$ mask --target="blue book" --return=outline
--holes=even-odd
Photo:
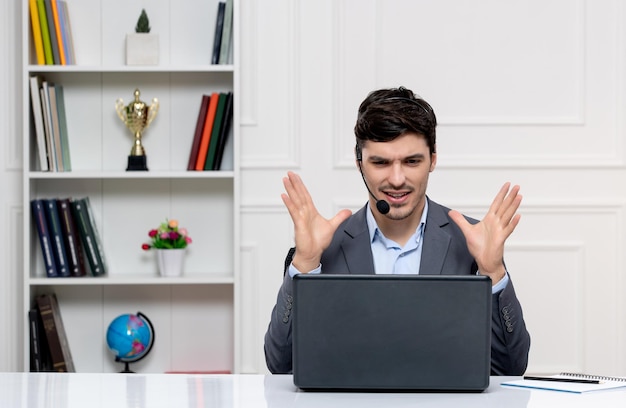
[[[51,240],[50,232],[49,232],[45,209],[43,200],[39,199],[30,200],[34,223],[38,234],[43,257],[45,271],[47,277],[57,277],[59,276],[54,258]]]
[[[70,270],[61,225],[56,199],[44,199],[43,201],[47,219],[52,251],[54,255],[55,263],[59,277],[70,277]]]

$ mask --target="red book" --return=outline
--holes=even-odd
[[[199,112],[196,126],[189,159],[188,163],[187,170],[195,170],[195,166],[197,159],[204,126],[206,119],[210,97],[209,95],[203,95],[202,98],[200,110]]]
[[[194,170],[203,171],[206,160],[210,141],[213,124],[215,117],[219,97],[219,93],[212,93],[210,100],[206,118],[203,130],[202,137],[199,149],[198,156]]]

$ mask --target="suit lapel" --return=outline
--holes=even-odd
[[[427,218],[423,240],[422,254],[419,274],[441,274],[445,258],[449,248],[451,238],[448,233],[444,231],[444,227],[448,225],[450,221],[446,213],[442,207],[428,199],[429,208]]]
[[[374,265],[366,219],[367,206],[364,206],[347,221],[344,226],[344,238],[341,244],[341,248],[344,255],[349,274],[374,274]]]

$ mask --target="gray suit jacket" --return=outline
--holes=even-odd
[[[530,338],[525,326],[521,307],[515,293],[512,282],[510,280],[505,289],[493,295],[491,357],[491,375],[522,375],[527,367]],[[448,216],[449,209],[429,200],[429,209],[424,234],[420,274],[477,274],[477,264],[468,251],[464,236],[456,224]],[[345,274],[375,274],[366,218],[366,205],[339,226],[329,246],[324,252],[321,259],[322,273]],[[293,298],[292,278],[286,272],[283,280],[265,337],[265,354],[267,366],[272,373],[291,373],[292,368],[291,310]],[[292,247],[285,262],[285,271],[291,262],[294,251]],[[478,220],[467,218],[472,224]]]

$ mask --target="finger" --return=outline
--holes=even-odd
[[[517,194],[512,198],[511,202],[504,205],[502,207],[500,218],[503,223],[506,224],[510,223],[512,219],[515,215],[521,204],[522,199],[522,195]]]
[[[449,216],[461,230],[464,235],[465,235],[469,232],[469,228],[471,228],[471,225],[465,218],[461,213],[455,210],[450,210],[448,213]]]
[[[492,202],[488,211],[489,212],[495,214],[497,214],[505,198],[506,197],[510,187],[510,182],[506,182],[501,188]]]

